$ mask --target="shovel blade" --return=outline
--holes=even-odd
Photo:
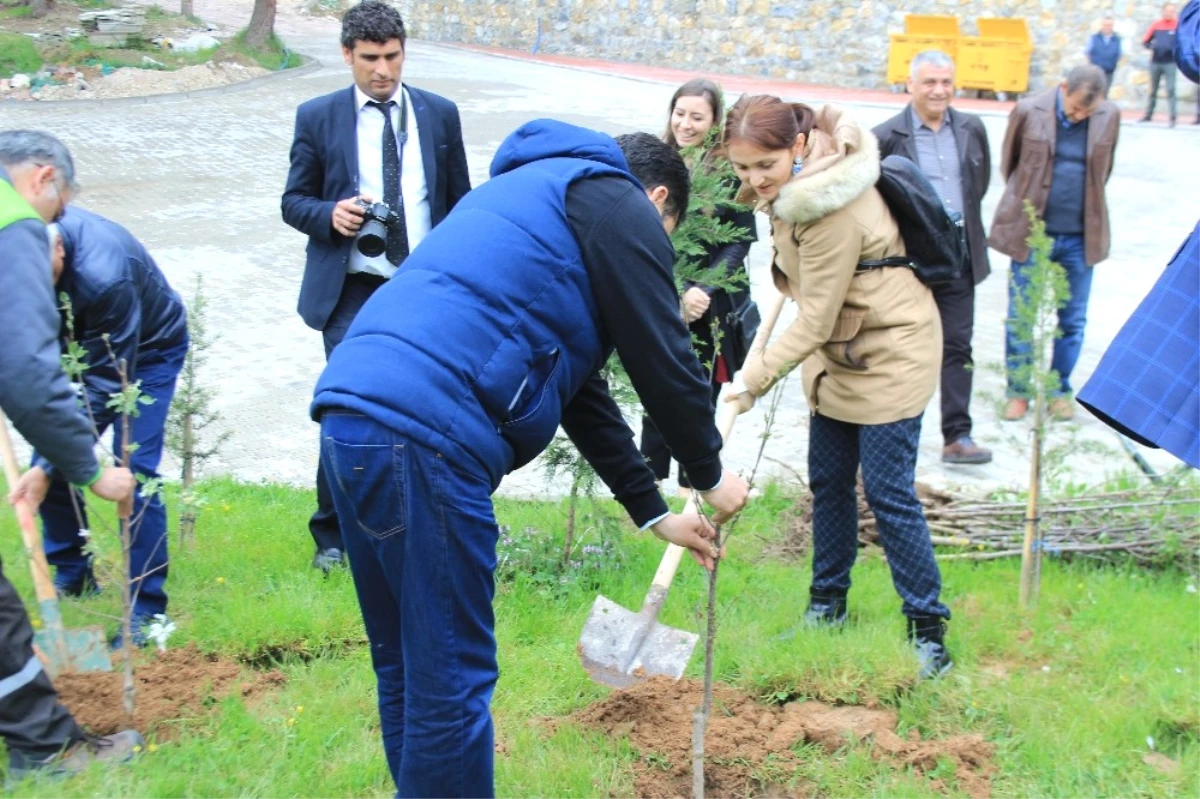
[[[603,596],[597,596],[579,641],[578,650],[584,668],[595,681],[616,688],[624,688],[655,676],[667,676],[677,680],[682,677],[698,641],[697,634],[660,624],[646,614],[633,612]]]
[[[48,662],[46,669],[52,678],[61,672],[72,671],[84,672],[95,671],[112,671],[112,664],[109,646],[102,629],[98,627],[61,629],[61,637],[53,632],[44,630],[35,633],[34,643]]]

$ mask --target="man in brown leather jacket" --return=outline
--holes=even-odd
[[[1049,411],[1057,419],[1073,418],[1069,378],[1082,348],[1093,266],[1109,256],[1110,232],[1105,187],[1112,170],[1120,123],[1119,109],[1103,98],[1105,79],[1103,72],[1092,64],[1073,68],[1061,85],[1019,102],[1011,113],[1002,151],[1001,175],[1007,184],[995,214],[989,238],[990,246],[1012,258],[1008,318],[1014,319],[1014,293],[1025,288],[1031,255],[1026,241],[1030,228],[1023,206],[1027,199],[1044,221],[1054,244],[1051,258],[1066,270],[1071,296],[1058,311],[1059,337],[1055,339],[1051,367],[1059,374],[1060,386],[1051,398]],[[1005,338],[1009,401],[1003,414],[1006,421],[1020,420],[1028,411],[1029,391],[1013,374],[1029,356],[1028,344],[1017,340],[1010,330]]]

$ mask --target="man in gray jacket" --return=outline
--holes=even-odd
[[[0,329],[0,406],[21,435],[45,455],[68,480],[106,500],[124,502],[130,498],[136,482],[127,468],[100,466],[93,451],[95,437],[77,403],[74,391],[60,365],[59,318],[51,282],[49,249],[45,223],[60,217],[74,188],[74,164],[65,146],[51,135],[32,131],[0,131]],[[132,730],[101,738],[86,735],[63,706],[32,647],[33,633],[29,617],[13,585],[0,573],[0,733],[9,754],[8,779],[17,779],[33,771],[75,772],[95,760],[120,760],[131,756],[142,739]],[[8,497],[13,503],[27,500],[19,485]]]
[[[983,464],[992,461],[992,452],[974,443],[969,408],[973,376],[972,347],[975,287],[990,274],[985,234],[981,214],[981,202],[989,184],[991,169],[987,132],[978,117],[951,109],[950,103],[954,95],[955,64],[949,56],[939,51],[926,51],[913,58],[908,86],[913,101],[903,111],[874,129],[882,158],[893,154],[902,155],[917,164],[935,187],[949,210],[962,215],[968,239],[971,269],[960,280],[933,288],[943,327],[943,360],[940,378],[942,431],[944,439],[943,462],[962,464]]]

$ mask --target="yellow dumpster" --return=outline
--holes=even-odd
[[[887,72],[887,80],[896,92],[907,82],[911,60],[919,53],[928,50],[941,50],[952,58],[956,58],[956,48],[960,33],[958,18],[953,16],[909,14],[905,16],[905,34],[891,34]]]
[[[1010,94],[1020,94],[1028,90],[1030,63],[1033,47],[1027,24],[1024,19],[1002,18],[978,18],[979,37],[963,37],[958,40],[957,81],[959,88],[994,92],[1001,101],[1006,100]]]

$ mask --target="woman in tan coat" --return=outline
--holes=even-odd
[[[845,621],[851,568],[857,553],[857,473],[861,465],[866,498],[876,517],[892,574],[921,663],[921,677],[938,676],[952,665],[943,643],[944,623],[951,613],[939,600],[941,581],[914,481],[922,414],[938,382],[942,346],[939,316],[932,294],[908,267],[864,268],[859,263],[906,255],[897,224],[874,185],[880,172],[877,140],[833,105],[816,110],[769,96],[746,96],[727,113],[725,148],[748,198],[752,193],[772,223],[775,256],[772,270],[775,285],[798,304],[798,319],[764,351],[750,353],[741,373],[747,392],[730,397],[746,410],[779,379],[801,363],[805,392],[812,412],[808,464],[813,496],[813,578],[805,623],[839,625]]]

